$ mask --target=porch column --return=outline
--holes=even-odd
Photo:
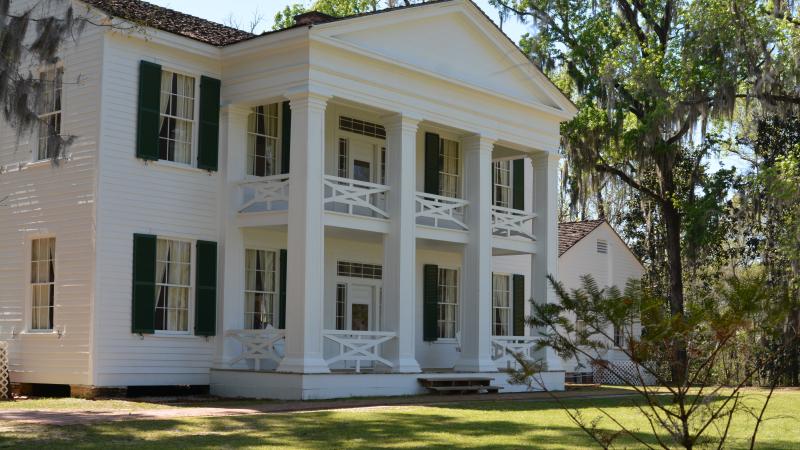
[[[469,230],[469,239],[465,248],[462,269],[462,281],[461,342],[461,355],[454,367],[455,371],[478,372],[493,372],[498,370],[491,358],[492,235],[491,230],[491,158],[494,140],[475,134],[464,141],[465,194],[469,203],[465,220]]]
[[[393,362],[395,372],[415,373],[422,372],[415,355],[416,253],[416,231],[415,208],[416,178],[416,139],[419,120],[398,114],[387,119],[387,180],[390,186],[388,201],[390,217],[390,229],[384,240],[383,301],[383,313],[386,331],[393,331],[397,333],[397,338],[386,345],[387,358]]]
[[[222,110],[221,142],[226,144],[219,147],[226,153],[220,155],[220,172],[226,175],[221,180],[223,192],[220,217],[222,234],[220,257],[222,261],[219,282],[221,296],[218,305],[218,315],[221,326],[219,330],[217,366],[223,368],[230,368],[229,362],[241,353],[241,345],[234,340],[223,336],[229,330],[244,328],[244,246],[242,229],[236,225],[238,210],[241,200],[238,184],[245,176],[246,162],[246,139],[247,119],[251,109],[231,104]],[[246,367],[243,360],[237,367]]]
[[[539,151],[533,154],[531,160],[533,168],[533,190],[534,212],[538,215],[534,220],[533,232],[536,238],[537,248],[536,252],[532,257],[532,263],[531,290],[534,301],[538,303],[558,303],[555,292],[547,278],[549,273],[557,279],[558,275],[558,176],[560,155],[556,152]],[[561,360],[552,348],[548,347],[540,351],[539,357],[545,362],[547,370],[562,370]]]
[[[288,264],[286,314],[286,353],[277,370],[281,372],[310,373],[326,373],[330,370],[322,357],[324,250],[323,198],[324,148],[324,122],[327,96],[305,91],[288,95],[292,114],[290,153],[291,151],[287,250]]]

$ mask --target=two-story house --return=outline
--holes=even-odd
[[[0,260],[0,338],[9,341],[13,382],[48,383],[84,388],[172,385],[210,385],[212,393],[260,397],[313,398],[422,392],[418,377],[489,376],[494,384],[512,391],[502,370],[514,362],[509,351],[521,351],[547,362],[541,378],[550,389],[562,389],[564,377],[559,358],[549,349],[535,351],[535,339],[523,322],[530,299],[556,301],[545,277],[558,266],[557,208],[559,124],[575,115],[575,107],[470,0],[444,0],[344,18],[311,13],[299,16],[294,28],[254,35],[136,0],[74,0],[76,12],[94,17],[77,41],[65,43],[59,64],[32,69],[54,83],[41,117],[57,116],[60,134],[75,136],[64,160],[52,164],[45,131],[21,138],[5,123],[0,130]]]

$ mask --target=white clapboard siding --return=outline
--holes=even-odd
[[[214,62],[188,57],[152,44],[122,36],[108,36],[104,53],[103,126],[99,187],[100,192],[97,234],[98,252],[95,352],[95,371],[97,384],[106,386],[140,384],[207,384],[215,347],[214,338],[187,336],[140,336],[131,333],[132,238],[134,233],[147,233],[187,239],[220,240],[217,204],[220,179],[218,174],[199,170],[170,167],[157,163],[145,163],[135,157],[139,62],[144,59],[156,62],[167,68],[177,68],[198,78],[202,75],[219,77],[219,67]]]
[[[94,250],[94,219],[100,80],[102,60],[102,30],[88,26],[80,37],[79,46],[67,41],[62,54],[64,69],[62,104],[62,132],[76,137],[67,151],[69,158],[56,167],[47,162],[31,164],[33,146],[31,135],[20,136],[5,123],[0,124],[0,200],[8,196],[0,209],[0,328],[7,329],[13,327],[20,333],[11,345],[12,381],[19,382],[74,384],[92,384],[90,355],[92,351],[91,321],[92,317]],[[56,240],[56,288],[54,320],[56,327],[67,329],[61,340],[54,333],[40,334],[27,333],[26,309],[29,302],[28,275],[31,239],[38,236],[54,236]]]

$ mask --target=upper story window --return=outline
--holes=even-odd
[[[161,74],[159,146],[159,159],[191,165],[193,135],[194,131],[195,111],[195,78],[185,75],[163,70]]]
[[[155,330],[185,332],[189,332],[189,306],[191,290],[191,243],[187,241],[165,239],[159,238],[157,242],[156,265],[156,283]]]
[[[31,330],[53,330],[54,303],[55,273],[55,238],[32,239],[31,252]]]
[[[61,133],[62,93],[62,88],[63,68],[54,66],[45,70],[40,73],[40,80],[43,85],[42,95],[39,102],[38,109],[38,116],[40,120],[38,132],[38,144],[36,152],[36,160],[44,160],[52,158],[56,155],[56,150],[58,146],[58,139]]]
[[[453,269],[439,268],[438,286],[439,290],[438,317],[438,338],[455,338],[458,331],[459,282],[458,270]]]
[[[502,274],[493,274],[492,286],[493,290],[492,301],[493,312],[492,317],[492,334],[495,336],[507,336],[511,335],[512,325],[512,299],[511,276]]]
[[[280,127],[279,122],[280,110],[278,102],[272,104],[254,107],[248,119],[248,138],[247,171],[248,175],[257,176],[270,176],[279,173],[278,160]]]
[[[510,208],[512,205],[512,172],[511,161],[506,160],[493,163],[493,201],[495,206]]]
[[[274,251],[247,249],[245,255],[245,327],[249,329],[262,329],[269,325],[277,328],[277,301],[278,297],[277,282],[277,255]]]
[[[602,239],[598,239],[596,244],[597,246],[597,253],[603,254],[607,254],[608,252],[608,245],[607,241]]]
[[[441,138],[439,158],[440,158],[439,167],[440,195],[455,198],[461,198],[461,156],[459,142]]]

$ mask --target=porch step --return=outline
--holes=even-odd
[[[461,393],[497,393],[502,387],[490,385],[494,378],[488,377],[484,378],[478,377],[422,377],[417,379],[423,386],[434,393],[450,393],[454,394]]]

